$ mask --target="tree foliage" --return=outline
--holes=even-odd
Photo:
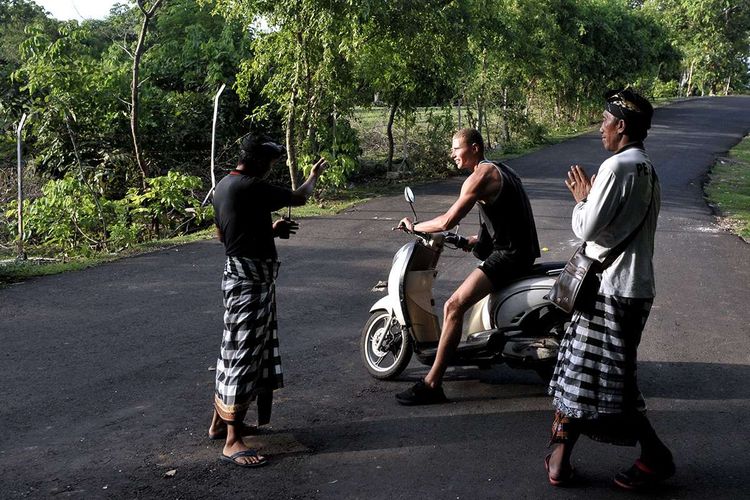
[[[236,158],[236,143],[249,132],[263,132],[287,142],[288,175],[274,174],[294,186],[318,156],[326,156],[331,166],[322,182],[329,187],[342,189],[359,173],[365,153],[390,171],[399,148],[402,167],[425,174],[447,164],[445,151],[452,131],[461,125],[479,128],[491,149],[541,142],[549,129],[589,123],[605,89],[633,84],[650,96],[722,94],[747,91],[750,48],[750,0],[415,0],[400,2],[373,0],[154,0],[118,4],[104,21],[56,22],[30,0],[0,0],[0,189],[0,204],[7,202],[15,149],[14,127],[23,112],[31,115],[25,133],[27,165],[45,191],[32,204],[44,224],[53,224],[39,214],[63,209],[51,199],[80,196],[79,230],[69,227],[55,238],[86,246],[83,232],[105,247],[127,240],[136,217],[153,237],[172,224],[162,214],[176,212],[148,197],[175,189],[200,199],[207,190],[186,179],[208,179],[213,96],[226,83],[218,119],[218,166],[229,167]],[[363,152],[362,110],[383,111],[383,150]],[[133,100],[132,73],[139,49],[137,99]],[[134,129],[142,156],[141,167],[130,136]],[[144,38],[143,14],[153,7]],[[0,230],[0,240],[9,238],[13,228]]]
[[[750,0],[647,0],[644,4],[644,10],[663,24],[668,33],[670,42],[682,55],[682,77],[678,83],[683,95],[701,94],[700,95],[728,93],[731,89],[746,89],[750,81],[748,77],[748,66],[750,54]]]

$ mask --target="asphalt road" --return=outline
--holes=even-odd
[[[371,304],[381,295],[370,288],[385,277],[393,254],[407,237],[389,230],[409,209],[399,197],[377,199],[335,217],[305,220],[296,238],[278,244],[283,264],[278,288],[281,346],[287,387],[277,394],[271,429],[254,440],[273,461],[266,469],[245,470],[219,463],[221,445],[206,438],[222,320],[219,285],[223,259],[220,243],[206,241],[124,260],[80,272],[35,279],[0,290],[0,498],[377,498],[632,498],[612,487],[611,477],[636,456],[636,449],[612,447],[582,440],[573,459],[582,481],[577,488],[560,490],[547,484],[543,464],[552,412],[545,388],[534,373],[499,366],[490,370],[451,369],[445,385],[450,404],[417,408],[398,407],[392,396],[427,372],[416,360],[394,383],[370,379],[359,358],[358,338]],[[640,351],[640,381],[655,427],[675,452],[678,475],[647,496],[659,498],[747,498],[750,391],[750,333],[747,320],[750,301],[750,250],[745,242],[720,230],[702,197],[701,185],[708,167],[750,130],[750,97],[691,99],[657,110],[647,146],[661,178],[663,195],[656,254],[657,296]],[[561,180],[570,164],[579,163],[592,172],[607,155],[594,133],[512,160],[529,191],[546,260],[567,259],[576,243],[568,224],[573,203]],[[462,178],[414,187],[421,219],[445,209],[457,193]],[[446,252],[440,267],[438,302],[476,265],[468,254]],[[463,231],[477,227],[472,216]]]

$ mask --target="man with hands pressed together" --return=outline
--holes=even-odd
[[[578,299],[571,323],[562,340],[557,363],[549,389],[556,410],[550,444],[556,445],[544,461],[549,481],[554,486],[568,485],[573,477],[571,453],[581,433],[598,441],[627,446],[641,445],[641,455],[632,466],[619,472],[614,479],[615,485],[628,490],[641,489],[672,476],[675,470],[671,452],[658,437],[645,414],[645,401],[638,388],[636,375],[637,351],[655,293],[653,263],[654,239],[660,205],[660,190],[658,177],[642,143],[651,124],[653,109],[649,101],[629,89],[607,93],[600,133],[603,147],[614,154],[603,163],[591,180],[580,166],[574,165],[568,173],[565,183],[576,202],[572,220],[573,232],[585,242],[585,255],[603,263],[597,292]]]

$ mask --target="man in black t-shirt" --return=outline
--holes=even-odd
[[[293,192],[289,189],[272,185],[261,178],[249,175],[241,170],[234,170],[218,183],[214,196],[214,207],[217,228],[222,236],[226,255],[256,259],[276,259],[277,255],[274,240],[275,236],[288,230],[291,222],[284,219],[279,220],[274,225],[271,213],[291,205]]]
[[[473,305],[508,280],[520,276],[530,269],[540,252],[532,210],[527,196],[519,178],[513,170],[501,163],[490,162],[484,158],[484,143],[481,135],[476,129],[461,129],[453,136],[451,156],[459,169],[471,171],[470,175],[463,183],[459,197],[446,213],[427,221],[416,223],[407,217],[399,223],[408,230],[429,233],[446,231],[454,227],[478,204],[487,230],[487,255],[481,255],[483,262],[465,280],[446,302],[444,306],[444,320],[435,360],[425,379],[418,382],[411,388],[396,395],[397,402],[407,405],[433,404],[447,401],[442,388],[442,380],[450,359],[460,342],[464,314]],[[470,247],[476,246],[479,238],[473,235],[469,240]]]
[[[225,246],[226,259],[222,284],[225,310],[223,339],[217,363],[213,418],[208,432],[211,439],[225,439],[221,460],[242,467],[257,467],[267,464],[267,459],[244,443],[243,437],[254,429],[242,423],[250,404],[258,399],[258,425],[266,424],[270,419],[273,390],[283,387],[277,332],[275,293],[275,281],[279,267],[274,237],[286,238],[298,228],[296,222],[283,218],[272,223],[272,212],[288,206],[299,206],[305,204],[326,165],[322,158],[314,165],[307,180],[295,191],[272,185],[265,180],[272,167],[286,153],[283,147],[265,138],[249,137],[242,142],[238,166],[217,184],[214,196],[215,221],[219,238]]]

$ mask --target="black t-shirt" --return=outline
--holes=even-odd
[[[479,209],[493,237],[493,248],[511,258],[533,262],[534,259],[540,257],[540,251],[532,209],[527,195],[517,174],[509,167],[499,162],[492,162],[498,170],[503,178],[501,190],[494,201],[490,203],[479,203]]]
[[[286,188],[274,186],[262,179],[233,171],[217,184],[213,199],[216,223],[222,234],[227,256],[232,256],[259,259],[276,259],[277,255],[272,228],[272,212],[290,205],[293,192]]]

